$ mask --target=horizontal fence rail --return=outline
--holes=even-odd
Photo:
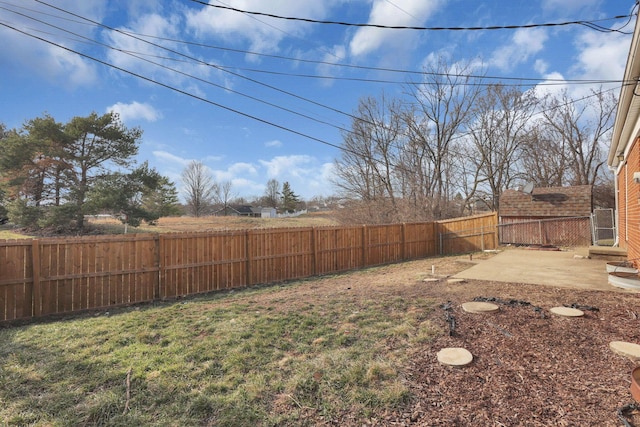
[[[469,252],[497,248],[497,214],[479,216],[436,222],[360,226],[262,229],[195,233],[142,234],[92,237],[0,240],[0,322],[147,302],[260,284],[290,280],[439,255]]]

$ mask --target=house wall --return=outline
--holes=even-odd
[[[637,265],[640,265],[640,184],[633,182],[633,174],[640,171],[640,144],[637,138],[627,154],[626,162],[623,167],[619,170],[617,177],[618,189],[618,229],[619,243],[620,247],[627,249],[627,256],[629,260],[633,260]]]

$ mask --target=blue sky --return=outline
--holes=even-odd
[[[262,196],[267,180],[289,181],[293,190],[304,198],[336,193],[331,181],[333,164],[342,140],[339,128],[350,128],[351,115],[363,96],[402,95],[406,82],[417,74],[337,66],[343,64],[365,67],[420,71],[441,56],[450,63],[469,62],[488,76],[567,80],[576,79],[621,80],[632,36],[617,32],[603,33],[580,25],[487,31],[420,31],[332,25],[278,19],[212,7],[187,0],[166,1],[148,0],[0,0],[0,51],[0,121],[10,128],[19,128],[24,121],[48,113],[61,122],[93,112],[118,111],[125,125],[144,129],[138,160],[146,161],[181,187],[180,174],[189,161],[198,160],[209,166],[216,181],[232,181],[234,194],[247,197]],[[577,0],[479,1],[459,0],[210,0],[210,4],[283,16],[395,26],[452,27],[519,25],[582,20],[598,20],[630,13],[635,1]],[[146,80],[20,33],[7,25],[139,75]],[[588,92],[588,85],[559,85],[540,87],[551,92],[566,89],[575,96]],[[605,28],[621,28],[626,19],[598,21]],[[89,21],[97,21],[120,32],[99,26]],[[631,33],[633,22],[623,29]]]

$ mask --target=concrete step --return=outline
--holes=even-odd
[[[627,259],[627,250],[623,248],[618,247],[602,246],[589,246],[589,257],[592,258],[614,260]]]

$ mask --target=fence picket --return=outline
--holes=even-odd
[[[85,237],[60,239],[0,240],[0,322],[5,321],[172,298],[217,290],[234,288],[263,283],[289,280],[438,255],[438,240],[442,236],[442,250],[446,253],[459,253],[497,247],[497,214],[481,216],[436,222],[361,226],[325,227],[249,230],[242,231]]]

